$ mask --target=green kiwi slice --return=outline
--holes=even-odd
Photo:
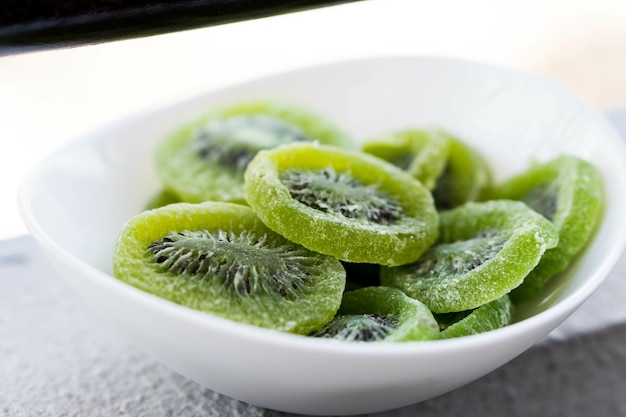
[[[381,285],[400,288],[410,296],[423,302],[434,312],[441,313],[471,310],[501,297],[520,285],[526,275],[535,267],[546,250],[557,245],[558,233],[550,222],[520,201],[497,200],[478,203],[474,202],[440,213],[440,227],[438,241],[416,262],[404,266],[381,268]]]
[[[378,341],[393,342],[421,341],[435,339],[439,332],[439,326],[429,309],[422,303],[407,296],[401,291],[396,288],[380,287],[368,287],[346,292],[343,297],[342,303],[336,316],[322,328],[312,333],[312,337],[330,338],[344,341],[365,342],[374,342]]]
[[[334,145],[356,148],[355,142],[349,136],[329,121],[307,109],[287,103],[271,101],[261,101],[240,104],[217,109],[177,130],[164,139],[157,148],[156,155],[157,172],[165,186],[178,196],[181,201],[191,202],[214,201],[225,201],[245,203],[243,180],[243,173],[248,163],[259,150],[272,148],[281,144],[300,141],[317,141]]]
[[[447,210],[461,205],[470,201],[478,201],[483,199],[492,185],[492,174],[489,166],[479,152],[463,141],[449,134],[445,134],[448,140],[448,157],[445,167],[437,179],[436,185],[432,191],[436,206],[438,210]]]
[[[513,305],[508,294],[500,298],[475,309],[467,311],[436,314],[434,316],[439,324],[441,331],[438,338],[442,339],[453,338],[482,333],[506,326],[511,323],[513,314]]]
[[[350,151],[333,146],[305,143],[294,143],[258,153],[248,166],[245,175],[245,189],[248,203],[268,227],[289,239],[317,252],[333,256],[342,261],[354,263],[369,263],[385,265],[398,265],[414,261],[436,240],[438,216],[429,192],[421,183],[402,170],[376,157],[357,151]]]
[[[363,151],[385,160],[407,171],[431,190],[435,187],[437,180],[445,168],[449,152],[449,142],[448,137],[437,130],[424,130],[412,129],[399,132],[382,137],[369,140],[363,145]]]
[[[493,198],[500,198],[521,200],[554,224],[559,234],[559,244],[545,253],[539,264],[529,275],[521,286],[513,291],[511,295],[514,302],[518,303],[539,294],[551,277],[564,270],[589,239],[599,219],[603,200],[603,194],[600,176],[596,169],[589,163],[575,156],[563,155],[544,163],[537,163],[525,172],[506,181],[493,191]]]
[[[249,207],[230,203],[207,202],[198,204],[178,203],[140,213],[126,223],[117,241],[114,252],[114,273],[117,278],[140,289],[179,304],[236,321],[292,333],[307,334],[319,328],[333,318],[340,304],[345,285],[345,272],[339,261],[327,256],[315,253],[289,241],[265,227]]]

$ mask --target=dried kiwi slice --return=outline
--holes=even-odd
[[[415,261],[436,239],[438,218],[430,193],[420,182],[396,167],[371,155],[356,151],[350,151],[336,147],[305,143],[297,143],[259,152],[248,166],[245,175],[246,193],[249,204],[266,225],[287,238],[312,250],[329,255],[346,262],[397,265]]]
[[[603,194],[601,180],[598,172],[591,164],[575,156],[563,155],[542,164],[536,164],[525,172],[506,181],[494,190],[493,197],[498,198],[521,200],[552,222],[559,233],[559,245],[545,253],[539,264],[529,275],[521,286],[513,291],[511,295],[514,302],[520,302],[538,294],[552,276],[564,270],[573,258],[579,252],[590,237],[599,218],[603,199]]]
[[[405,170],[419,180],[431,191],[435,186],[437,179],[442,173],[448,159],[449,149],[449,142],[448,137],[437,130],[424,130],[410,129],[382,137],[369,140],[363,145],[363,151],[385,160]]]
[[[297,141],[314,141],[355,148],[355,144],[349,136],[321,116],[303,108],[286,103],[265,101],[246,103],[217,109],[198,120],[175,131],[162,141],[157,149],[156,156],[157,171],[165,186],[177,195],[184,202],[200,202],[209,200],[245,203],[243,184],[243,173],[248,163],[259,150],[272,148],[281,144]]]
[[[438,210],[445,210],[457,207],[469,201],[478,201],[484,198],[492,185],[492,176],[489,165],[478,151],[456,137],[446,134],[448,141],[448,158],[445,166],[432,192]]]
[[[126,223],[117,241],[114,253],[114,272],[116,277],[140,289],[182,305],[237,321],[292,333],[307,334],[319,328],[333,318],[340,304],[345,284],[345,271],[338,260],[310,251],[285,239],[265,227],[248,207],[231,203],[208,202],[199,204],[179,203],[140,213]]]
[[[439,334],[440,339],[452,338],[481,333],[503,327],[510,324],[512,320],[513,309],[513,305],[508,295],[504,295],[503,297],[472,310],[461,312],[444,313],[433,315],[439,324],[441,331]]]
[[[311,336],[346,341],[369,342],[381,341],[392,342],[422,341],[435,339],[439,332],[439,326],[429,309],[422,303],[407,296],[401,291],[396,288],[380,287],[368,287],[346,292],[339,310],[335,318],[319,330],[312,333]]]
[[[471,310],[501,297],[520,285],[526,275],[536,266],[544,252],[558,243],[558,234],[551,223],[519,201],[498,200],[479,203],[471,202],[457,208],[440,213],[440,229],[438,241],[418,261],[411,264],[390,268],[381,268],[381,285],[400,288],[410,296],[424,302],[434,312],[441,313]]]

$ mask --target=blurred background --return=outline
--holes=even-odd
[[[99,127],[129,115],[204,91],[285,70],[339,60],[382,55],[431,55],[462,58],[544,74],[573,90],[586,101],[605,111],[626,106],[626,0],[535,0],[513,1],[483,0],[451,0],[436,2],[413,0],[367,0],[358,2],[272,17],[144,38],[72,48],[0,57],[0,187],[3,196],[0,202],[0,240],[27,233],[17,212],[16,195],[21,179],[37,162],[56,149]]]

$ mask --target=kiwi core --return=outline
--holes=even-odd
[[[547,219],[551,221],[553,220],[557,210],[557,205],[558,187],[554,182],[550,183],[542,184],[532,189],[522,200],[530,207],[541,214]]]
[[[298,141],[310,140],[300,129],[275,117],[263,115],[254,116],[237,116],[213,121],[207,124],[200,130],[192,144],[193,149],[200,158],[213,161],[226,168],[242,173],[250,161],[258,151],[275,147],[281,144]]]
[[[320,170],[287,169],[281,173],[281,181],[288,188],[292,198],[314,209],[327,213],[340,215],[347,218],[361,220],[381,224],[393,224],[404,215],[402,206],[386,193],[380,190],[376,184],[365,185],[356,179],[348,173],[338,173],[331,166]]]
[[[309,287],[312,276],[305,264],[307,257],[297,249],[286,245],[275,245],[268,241],[266,235],[260,235],[247,231],[238,234],[221,230],[217,231],[198,230],[192,231],[172,232],[161,239],[153,242],[147,247],[147,255],[159,270],[173,273],[194,276],[199,279],[218,280],[224,284],[228,292],[242,296],[264,293],[289,298],[296,298]]]
[[[316,337],[332,338],[341,340],[370,342],[384,339],[388,335],[398,326],[398,320],[391,316],[383,316],[376,314],[363,314],[359,315],[350,315],[338,316],[326,326],[312,335]]]
[[[438,244],[434,246],[422,256],[422,258],[412,266],[417,275],[423,277],[430,277],[459,275],[464,274],[480,266],[491,259],[497,256],[498,252],[503,248],[508,238],[505,234],[490,230],[478,234],[470,239]]]

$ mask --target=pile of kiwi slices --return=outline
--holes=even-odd
[[[446,132],[434,129],[405,130],[359,142],[324,116],[304,107],[277,101],[257,101],[218,108],[165,137],[156,149],[155,167],[164,188],[146,204],[146,210],[127,221],[118,238],[113,257],[115,277],[142,290],[184,306],[243,323],[312,337],[365,342],[400,342],[445,339],[489,331],[511,323],[515,306],[539,295],[547,283],[566,268],[591,237],[601,211],[603,196],[599,173],[588,163],[570,154],[530,166],[527,171],[496,184],[486,161],[473,147]]]

